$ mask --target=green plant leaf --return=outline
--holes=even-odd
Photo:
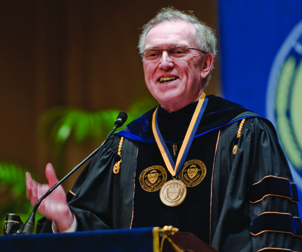
[[[83,142],[87,137],[90,129],[89,112],[81,111],[75,115],[74,118],[77,121],[74,121],[74,137],[76,142],[79,143]]]
[[[25,184],[25,168],[20,166],[16,164],[10,163],[0,162],[0,183],[6,187],[11,189],[15,195],[25,194],[26,189]]]
[[[44,133],[47,134],[52,141],[56,146],[57,150],[56,153],[59,153],[64,144],[69,138],[73,136],[73,138],[76,143],[80,143],[89,138],[93,138],[97,139],[103,136],[104,137],[111,131],[114,126],[114,123],[120,110],[113,109],[101,110],[93,112],[77,108],[61,107],[57,107],[48,111],[43,118],[44,128],[45,128]],[[128,116],[128,122],[132,121],[139,116],[156,105],[158,103],[152,98],[148,97],[144,97],[134,102],[129,108],[127,112]],[[124,125],[120,130],[126,126]]]

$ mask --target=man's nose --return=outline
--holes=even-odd
[[[160,60],[160,64],[159,66],[161,69],[166,71],[169,70],[174,67],[174,61],[169,57],[171,56],[169,56],[167,51],[163,51],[162,54],[162,56]]]

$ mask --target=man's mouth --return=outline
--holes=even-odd
[[[157,80],[161,83],[169,82],[177,79],[179,78],[176,76],[170,76],[168,77],[162,77]]]

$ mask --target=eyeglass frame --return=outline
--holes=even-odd
[[[156,47],[152,47],[147,49],[142,53],[140,53],[141,57],[147,61],[151,62],[155,62],[159,61],[162,57],[163,53],[163,51],[167,51],[169,57],[170,57],[171,59],[171,54],[169,54],[169,50],[175,48],[183,46],[186,47],[186,50],[196,50],[201,52],[205,54],[209,53],[207,52],[206,51],[195,48],[191,48],[184,45],[175,45],[173,46],[172,46],[166,49],[161,49]],[[151,50],[154,49],[160,51],[161,55],[157,60],[148,60],[144,58],[145,53],[147,50]],[[175,59],[173,56],[172,58]],[[181,56],[180,58],[182,58]]]

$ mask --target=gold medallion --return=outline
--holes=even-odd
[[[188,187],[192,187],[196,186],[202,182],[206,175],[206,168],[205,164],[201,161],[196,159],[188,161],[187,161],[182,169],[179,174],[179,179]]]
[[[156,166],[152,166],[148,168],[147,168],[140,174],[139,181],[141,186],[145,191],[150,192],[154,192],[160,189],[162,186],[167,180],[167,173],[164,167],[157,165]]]
[[[179,205],[185,200],[187,192],[187,189],[185,185],[182,181],[175,179],[174,179],[165,183],[162,187],[160,191],[160,198],[162,202],[166,205],[171,207],[175,207]]]

